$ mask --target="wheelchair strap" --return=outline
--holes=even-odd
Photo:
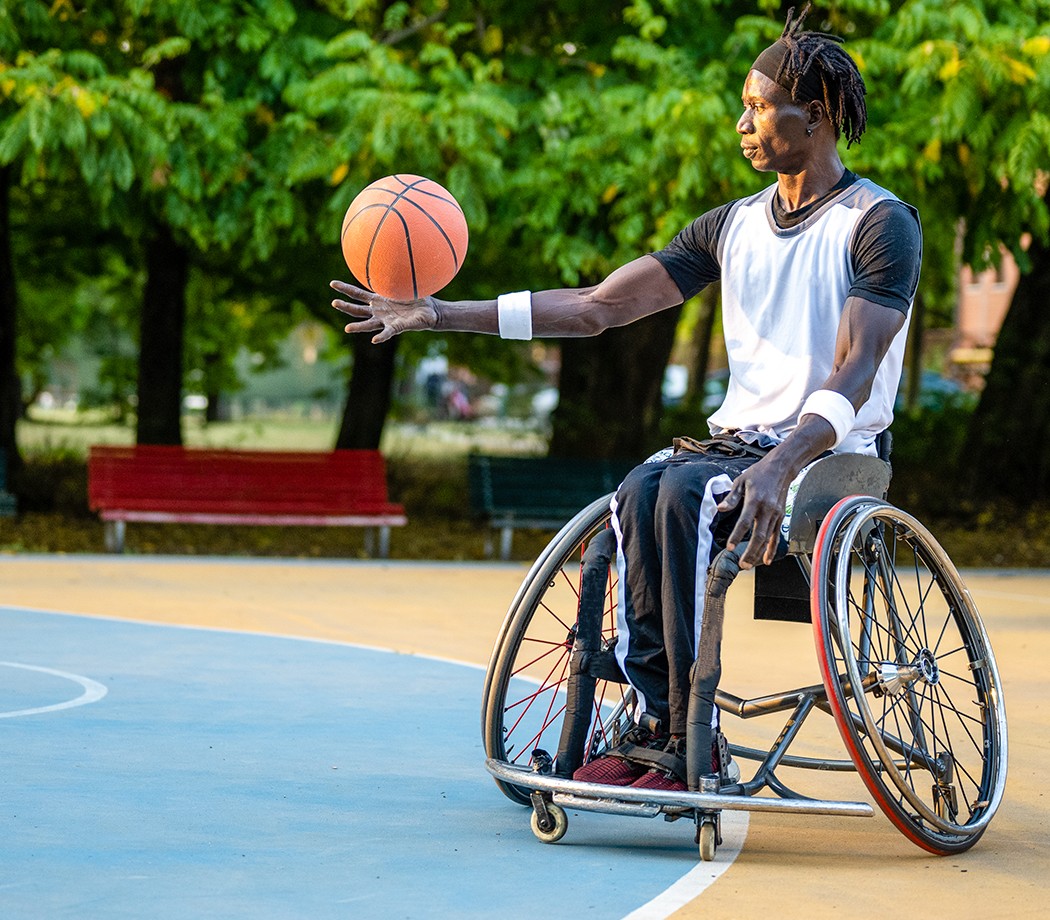
[[[654,767],[658,767],[667,772],[674,774],[684,781],[686,777],[686,764],[684,759],[666,751],[647,748],[630,743],[625,743],[609,752],[608,756],[617,757],[631,762]]]
[[[675,455],[681,452],[691,452],[723,457],[735,457],[752,456],[758,458],[764,457],[775,445],[764,447],[749,443],[741,439],[732,432],[722,432],[710,438],[702,441],[686,436],[674,438],[673,443]]]

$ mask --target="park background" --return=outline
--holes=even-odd
[[[202,444],[260,448],[381,448],[387,456],[392,499],[406,504],[410,524],[392,534],[393,557],[478,559],[486,541],[466,507],[466,458],[469,451],[641,459],[675,435],[702,433],[725,379],[717,291],[596,339],[516,343],[485,336],[409,334],[380,346],[344,334],[326,283],[348,276],[338,245],[339,224],[350,201],[369,182],[393,172],[425,174],[448,187],[464,208],[472,238],[464,269],[441,296],[476,299],[514,290],[591,284],[628,259],[661,247],[701,212],[769,184],[741,157],[735,127],[743,78],[758,51],[778,36],[790,5],[768,0],[640,0],[636,2],[443,0],[108,0],[0,0],[0,445],[18,514],[0,520],[0,546],[12,551],[93,551],[102,549],[102,526],[87,507],[85,452],[89,443]],[[1050,54],[1050,1],[847,0],[815,4],[806,25],[841,35],[868,84],[868,132],[842,159],[920,209],[924,230],[923,266],[897,415],[891,500],[928,521],[959,565],[1050,566]],[[365,544],[356,530],[135,525],[127,534],[131,551],[356,556]],[[1006,313],[978,335],[962,310],[975,273],[996,288]],[[515,539],[515,556],[533,556],[547,536],[534,532]]]

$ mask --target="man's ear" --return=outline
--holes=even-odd
[[[809,130],[814,131],[827,119],[827,113],[823,101],[819,100],[813,100],[807,104],[807,108],[809,116],[807,127]]]

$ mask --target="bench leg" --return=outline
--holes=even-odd
[[[381,525],[379,528],[379,557],[386,560],[389,556],[390,535],[391,530],[389,525]]]
[[[126,522],[122,520],[108,520],[104,522],[104,540],[105,548],[108,552],[120,554],[124,552],[125,546],[125,542]]]
[[[501,559],[505,561],[510,560],[513,531],[513,528],[509,526],[504,526],[501,531]]]

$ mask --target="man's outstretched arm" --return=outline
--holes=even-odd
[[[682,303],[682,294],[664,266],[654,257],[645,255],[617,269],[597,285],[585,288],[541,291],[531,294],[532,332],[536,337],[562,337],[593,336],[610,327],[625,325],[645,316]],[[432,297],[407,302],[393,301],[351,284],[334,280],[330,286],[346,298],[333,300],[332,306],[355,319],[344,328],[348,332],[371,333],[376,344],[403,332],[417,330],[456,331],[499,334],[497,301],[445,301]]]

